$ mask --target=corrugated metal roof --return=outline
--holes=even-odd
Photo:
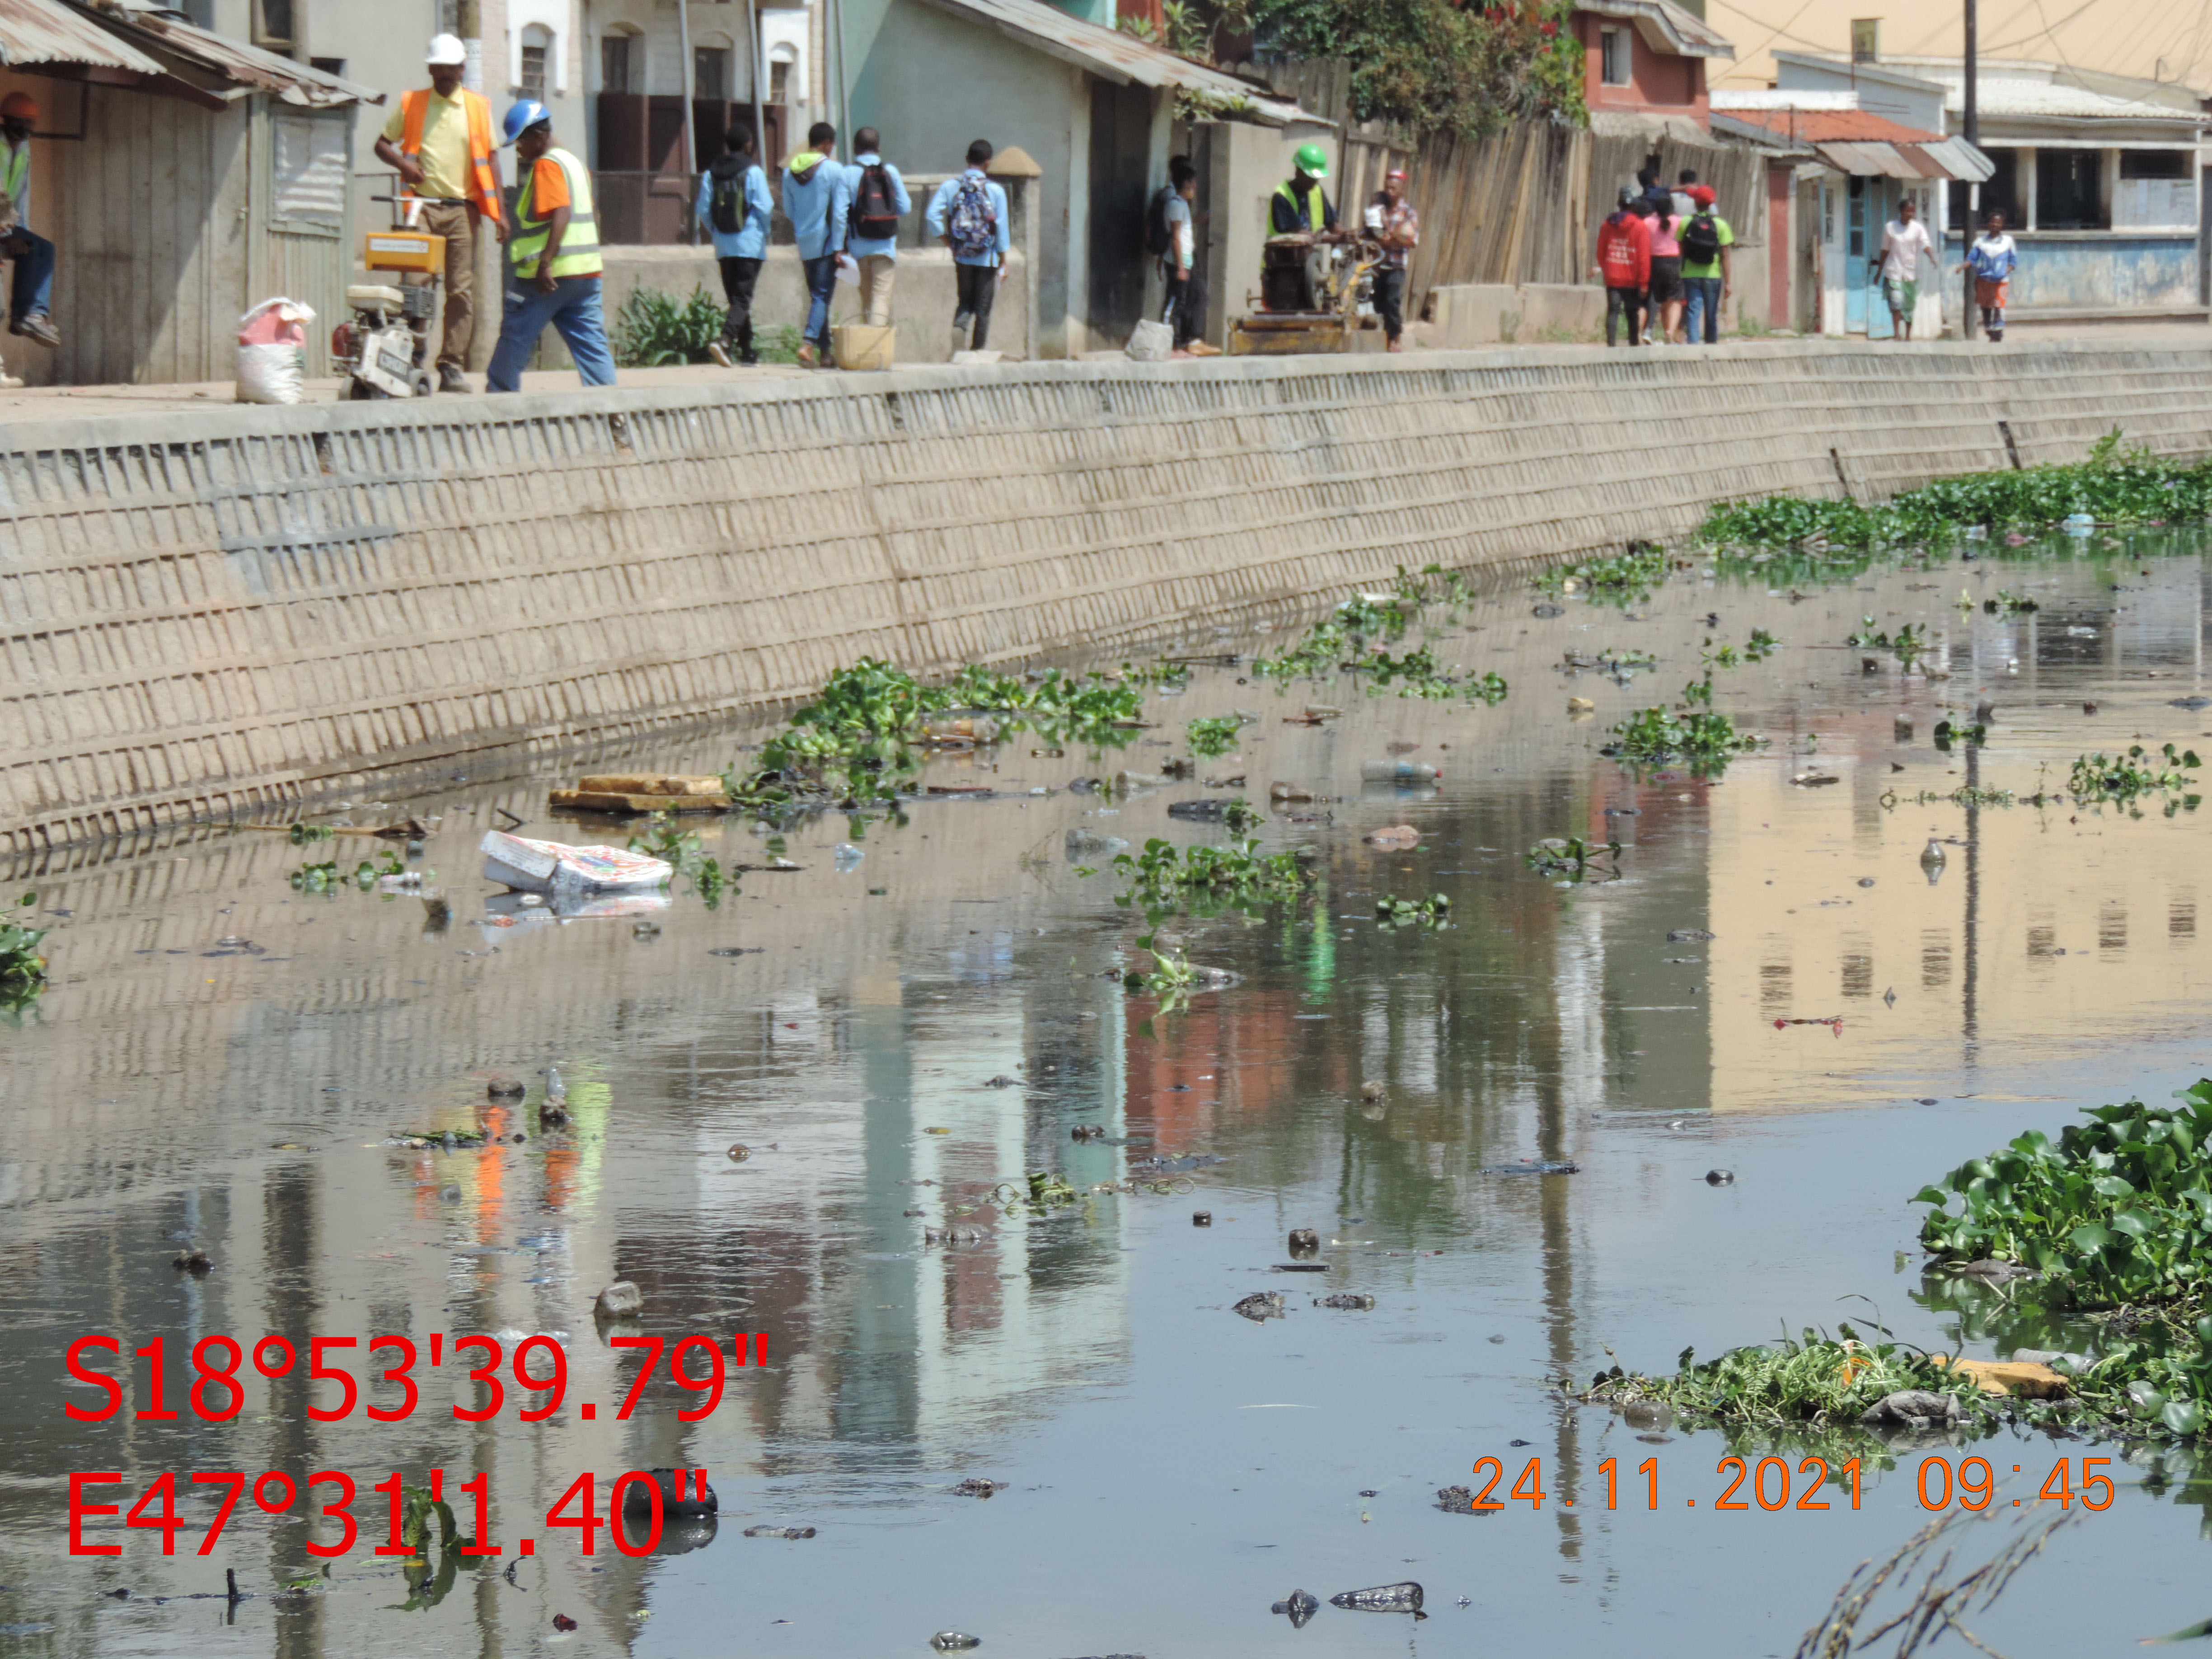
[[[311,107],[333,107],[356,103],[383,104],[386,94],[176,19],[149,14],[113,15],[112,27],[219,75],[234,85],[270,93],[289,104]]]
[[[1928,143],[1814,143],[1815,153],[1845,174],[1890,177],[1916,182],[1925,179],[1975,180],[1986,179],[1995,169],[1986,156],[1961,139],[1947,139]]]
[[[56,0],[0,0],[0,64],[11,67],[48,64],[88,64],[151,75],[164,74],[164,65],[139,51],[97,22]]]
[[[1922,144],[1938,142],[1942,135],[1912,128],[1874,113],[1855,109],[1774,107],[1721,109],[1717,105],[1712,112],[1747,126],[1757,126],[1771,136],[1805,143],[1861,143]]]
[[[1901,155],[1894,146],[1881,143],[1836,143],[1814,144],[1815,152],[1838,171],[1849,175],[1892,177],[1917,182],[1925,175]]]
[[[1994,160],[1963,137],[1951,137],[1918,146],[1923,155],[1945,169],[1945,176],[1962,181],[1984,182],[1995,173]]]
[[[1735,58],[1735,45],[1674,0],[1581,0],[1577,8],[1600,15],[1637,21],[1677,56]]]
[[[1224,112],[1243,113],[1264,125],[1331,124],[1270,90],[1151,45],[1129,33],[1085,22],[1042,0],[926,0],[943,10],[1006,33],[1040,51],[1115,83],[1184,89],[1230,105]],[[1643,0],[1643,3],[1667,3],[1668,0]]]

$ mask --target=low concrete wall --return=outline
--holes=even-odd
[[[1595,285],[1546,284],[1510,285],[1467,284],[1443,286],[1431,290],[1428,320],[1413,326],[1414,337],[1419,344],[1450,350],[1500,343],[1536,344],[1603,340],[1607,304],[1605,289]],[[1723,307],[1723,329],[1734,330],[1743,325],[1747,298],[1754,302],[1749,315],[1764,322],[1764,265],[1742,267],[1754,274],[1759,290],[1740,279]]]
[[[947,364],[951,356],[951,324],[957,305],[955,268],[951,252],[942,248],[901,250],[892,296],[898,362]],[[720,306],[723,294],[718,264],[710,247],[616,246],[604,249],[603,301],[610,329],[629,295],[640,289],[657,289],[683,303],[702,287]],[[787,325],[804,328],[808,297],[796,248],[772,246],[756,289],[753,315],[757,333]],[[1029,356],[1026,267],[1018,251],[1009,258],[1009,272],[994,303],[990,346],[1017,360]],[[568,368],[574,367],[556,331],[546,330],[532,368]],[[860,321],[859,289],[840,284],[832,304],[833,322]],[[489,332],[497,335],[496,302]]]
[[[2071,341],[2005,349],[1748,343],[1637,357],[1579,349],[1170,362],[1054,362],[406,404],[226,409],[0,427],[0,832],[17,848],[286,803],[328,787],[386,787],[495,745],[543,751],[637,734],[808,691],[864,652],[922,671],[1111,641],[1386,578],[1395,566],[1479,566],[1689,532],[1711,501],[1777,490],[1876,495],[1942,474],[2006,465],[2001,418],[2028,461],[2078,459],[2112,425],[2166,453],[2202,453],[2212,421],[2212,349]]]

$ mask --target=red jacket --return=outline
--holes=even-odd
[[[1607,217],[1601,225],[1596,240],[1596,261],[1607,287],[1642,289],[1649,286],[1650,265],[1650,234],[1648,222],[1641,216],[1622,211]]]

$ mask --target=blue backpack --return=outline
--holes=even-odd
[[[956,257],[973,260],[981,259],[996,251],[997,215],[984,179],[963,177],[958,183],[948,219],[949,240]]]

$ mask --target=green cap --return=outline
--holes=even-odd
[[[1296,154],[1295,161],[1297,170],[1308,177],[1319,180],[1327,179],[1329,172],[1328,160],[1326,152],[1320,145],[1310,143],[1300,147]]]

